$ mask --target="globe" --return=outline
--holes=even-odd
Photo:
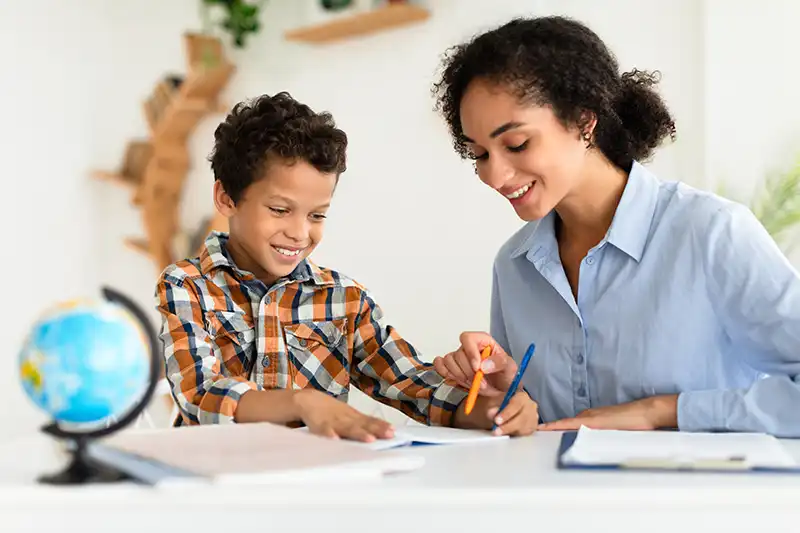
[[[102,467],[89,465],[85,457],[86,445],[89,440],[110,434],[131,423],[143,410],[151,398],[159,377],[157,343],[153,329],[143,312],[130,299],[105,287],[102,300],[78,300],[58,303],[45,311],[32,326],[19,354],[19,371],[23,388],[32,402],[49,415],[53,422],[44,428],[45,432],[54,437],[71,440],[75,442],[73,463],[62,473],[44,478],[46,482],[63,483],[81,482],[103,472]]]
[[[35,323],[20,356],[20,370],[24,390],[33,402],[56,420],[63,423],[88,423],[104,421],[129,409],[146,388],[149,371],[149,353],[147,341],[140,327],[125,309],[114,303],[70,302],[56,305]]]

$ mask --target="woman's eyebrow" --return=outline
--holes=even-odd
[[[495,138],[505,132],[513,129],[521,127],[527,124],[520,122],[512,121],[504,124],[500,126],[490,133],[490,138]],[[476,142],[462,134],[461,138],[463,142],[474,143]]]

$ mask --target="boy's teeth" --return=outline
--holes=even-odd
[[[526,193],[530,188],[532,186],[532,182],[528,184],[508,195],[507,194],[507,198],[511,199],[515,199],[520,197]]]
[[[295,256],[299,254],[301,250],[294,250],[294,251],[281,248],[277,247],[275,247],[276,250],[283,255],[288,256]]]

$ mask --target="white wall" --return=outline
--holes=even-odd
[[[17,381],[17,355],[29,324],[49,302],[91,294],[91,280],[96,276],[95,223],[95,206],[100,199],[81,171],[96,156],[91,140],[93,136],[92,102],[99,89],[100,76],[92,64],[95,55],[86,36],[81,34],[81,27],[93,27],[97,20],[84,9],[73,9],[50,2],[50,16],[42,18],[42,12],[30,6],[0,7],[0,44],[5,72],[0,87],[0,154],[4,200],[0,215],[3,238],[0,268],[3,284],[2,339],[0,385],[5,397],[0,413],[0,435],[19,425],[33,426],[43,420],[20,396]],[[15,47],[22,53],[10,53]]]
[[[728,106],[716,102],[721,92],[737,103],[726,77],[733,62],[727,46],[716,46],[717,35],[728,33],[726,19],[715,16],[749,8],[723,2],[614,0],[601,3],[585,0],[432,0],[433,17],[424,24],[340,44],[316,47],[283,41],[282,31],[302,23],[304,1],[268,1],[261,32],[233,57],[238,69],[226,95],[229,102],[285,89],[317,109],[329,109],[350,136],[349,169],[342,178],[328,224],[326,239],[314,256],[319,263],[339,269],[372,288],[393,324],[429,358],[454,348],[460,330],[487,327],[491,261],[498,247],[520,224],[503,199],[485,188],[451,150],[445,127],[432,110],[430,87],[441,52],[448,46],[514,16],[558,12],[578,17],[593,26],[617,53],[624,71],[633,67],[661,70],[663,92],[677,119],[680,140],[660,153],[650,165],[664,176],[702,186],[725,152],[718,136],[735,120],[760,125],[755,103],[746,112],[728,115]],[[0,89],[0,115],[8,126],[3,129],[4,183],[12,198],[0,217],[12,240],[2,267],[5,277],[7,345],[0,362],[13,364],[26,326],[46,303],[74,294],[94,294],[100,283],[112,284],[151,308],[155,270],[151,262],[122,246],[124,236],[142,234],[138,212],[130,205],[127,192],[87,178],[89,168],[113,168],[119,164],[127,139],[146,132],[140,108],[154,81],[169,70],[183,71],[181,32],[198,27],[197,0],[142,0],[131,2],[38,0],[0,7],[0,43],[11,63]],[[211,174],[205,161],[219,115],[202,123],[192,142],[194,168],[187,183],[183,220],[192,227],[210,211]],[[15,370],[1,375],[0,384],[17,398],[0,409],[0,425],[32,426],[34,414],[19,392]],[[764,131],[760,154],[788,132]],[[773,29],[762,23],[753,31],[771,43]],[[772,70],[777,86],[798,74]],[[14,283],[13,276],[23,267],[32,283]],[[779,95],[790,103],[788,88]],[[771,124],[782,124],[779,114]]]
[[[711,182],[726,182],[737,199],[747,199],[769,173],[787,168],[800,157],[800,108],[797,97],[800,92],[800,43],[796,34],[800,17],[800,2],[792,0],[772,0],[761,2],[751,2],[743,0],[707,0],[705,4],[705,115],[708,126],[706,138],[706,174]],[[800,264],[800,245],[793,250],[794,264]]]
[[[0,216],[5,241],[2,254],[3,348],[0,352],[0,387],[7,397],[0,409],[0,439],[10,428],[28,430],[37,427],[44,419],[23,396],[18,383],[17,356],[28,327],[44,308],[57,301],[79,297],[98,297],[101,283],[110,282],[152,309],[147,290],[155,274],[151,264],[122,247],[123,236],[140,234],[138,214],[130,207],[127,192],[89,179],[92,168],[115,169],[119,164],[128,138],[145,132],[140,103],[164,69],[183,67],[179,36],[188,19],[195,17],[194,2],[128,2],[35,0],[23,3],[4,3],[0,8],[0,48],[5,72],[0,87],[0,156],[3,162],[2,183],[6,197]]]

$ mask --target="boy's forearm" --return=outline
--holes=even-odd
[[[253,390],[243,394],[237,406],[234,418],[237,423],[260,422],[268,422],[278,424],[287,424],[301,419],[300,408],[297,401],[297,390]]]
[[[465,412],[466,399],[460,403],[453,419],[453,427],[465,429],[491,429],[492,422],[487,415],[487,411],[489,407],[486,403],[483,397],[479,397],[472,411],[468,416]]]

